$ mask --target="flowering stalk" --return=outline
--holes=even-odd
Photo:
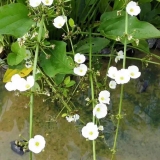
[[[120,121],[122,117],[121,113],[122,109],[123,93],[124,89],[124,85],[122,83],[121,87],[120,100],[119,105],[119,109],[117,117],[118,120],[116,128],[116,133],[115,135],[113,147],[111,151],[112,151],[112,156],[111,160],[113,160],[114,156],[116,152],[116,146],[118,134],[119,131]],[[123,69],[125,69],[126,61],[126,54],[127,44],[128,28],[128,14],[126,11],[125,20],[125,33],[124,48],[124,52],[123,65]]]
[[[92,104],[93,110],[95,106],[94,99],[94,87],[93,82],[92,71],[91,73],[90,71],[89,75],[91,90],[91,98]],[[91,37],[91,29],[90,32],[90,43],[89,58],[89,70],[91,71],[92,69],[92,52]],[[95,140],[92,141],[93,153],[93,160],[96,160],[96,149],[95,144],[96,146]],[[95,123],[95,118],[94,114],[92,119],[93,123]]]
[[[33,77],[35,81],[35,79],[36,69],[38,57],[39,49],[39,44],[41,40],[42,31],[44,22],[44,15],[42,15],[42,19],[41,20],[38,34],[36,48],[34,61],[33,68]],[[34,90],[32,87],[31,92],[32,90],[30,97],[30,134],[29,138],[31,139],[32,138],[33,126],[33,111],[34,103],[33,105],[34,101]],[[30,152],[30,160],[32,160],[32,152]]]

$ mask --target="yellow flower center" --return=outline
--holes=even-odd
[[[124,77],[120,77],[120,80],[124,80]]]
[[[91,131],[90,130],[89,135],[93,135],[93,132]]]
[[[82,69],[79,70],[82,74],[83,70]]]
[[[80,58],[79,60],[78,58],[78,62],[81,62]]]
[[[28,89],[30,88],[30,85],[28,84],[27,83],[25,87]]]
[[[132,71],[131,76],[134,76],[134,73]]]
[[[134,12],[134,9],[132,8],[131,7],[130,12]]]
[[[104,97],[101,97],[102,102],[104,99]]]
[[[97,108],[97,112],[100,112],[100,108]]]
[[[49,2],[49,0],[48,0],[45,1],[47,5]]]
[[[41,144],[39,142],[35,142],[35,146],[37,147]]]

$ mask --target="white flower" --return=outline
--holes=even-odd
[[[73,118],[75,122],[81,117],[77,114],[76,114],[72,116],[74,117]]]
[[[52,5],[53,1],[54,0],[41,0],[44,5],[48,6]]]
[[[93,112],[93,116],[97,116],[95,117],[99,119],[101,118],[104,118],[107,114],[107,106],[105,104],[101,103],[99,104],[98,104],[94,107]]]
[[[21,79],[18,86],[17,87],[18,90],[20,91],[24,91],[29,90],[32,86],[33,88],[34,83],[34,79],[33,76],[28,76],[26,80],[23,78],[21,78]]]
[[[92,122],[88,122],[90,123],[86,123],[88,124],[82,128],[82,135],[86,138],[90,140],[95,140],[98,136],[99,134],[97,125],[96,125]]]
[[[74,68],[74,73],[80,76],[84,76],[86,74],[87,70],[87,66],[84,64],[80,64],[79,66]]]
[[[130,76],[130,78],[136,79],[136,78],[140,77],[141,73],[140,71],[139,73],[139,68],[137,66],[131,65],[133,66],[129,66],[128,69]]]
[[[79,64],[84,63],[86,59],[86,57],[82,54],[78,53],[74,55],[74,61]]]
[[[129,72],[128,69],[122,69],[118,71],[117,72],[115,76],[115,80],[117,84],[123,84],[129,82],[130,78]]]
[[[117,72],[117,68],[112,66],[111,66],[108,71],[108,72],[107,76],[113,79],[115,79],[115,76]]]
[[[32,61],[26,61],[25,66],[27,68],[31,68],[32,66]]]
[[[73,115],[70,115],[66,116],[66,120],[69,122],[73,122],[72,121],[76,122],[79,118],[80,116],[77,114]]]
[[[123,51],[119,51],[118,53],[117,51],[117,57],[116,55],[115,59],[116,64],[119,60],[124,58],[124,54]]]
[[[24,60],[27,60],[31,58],[31,52],[28,50],[26,50],[26,54]]]
[[[140,8],[137,4],[136,2],[131,1],[127,4],[126,9],[127,13],[132,16],[136,16],[140,13],[141,9]]]
[[[111,89],[115,89],[117,84],[114,80],[111,80],[109,84],[109,86]]]
[[[66,119],[68,122],[72,122],[74,120],[72,115],[68,115],[67,117],[66,115]]]
[[[8,82],[5,84],[5,88],[9,91],[14,91],[18,88],[17,87],[20,83],[21,78],[20,75],[16,74],[11,77],[11,82]]]
[[[59,16],[55,18],[53,24],[56,28],[62,28],[66,21],[67,21],[67,17],[65,16]]]
[[[29,0],[29,5],[32,7],[36,7],[40,5],[41,4],[41,0]]]
[[[104,128],[101,124],[98,128],[98,130],[103,131],[104,129]]]
[[[105,103],[109,104],[110,98],[110,92],[106,90],[102,91],[99,93],[99,95],[98,99],[100,103]]]
[[[46,142],[43,136],[39,135],[36,135],[36,137],[35,135],[33,139],[32,137],[29,141],[28,147],[30,151],[34,152],[35,153],[40,153],[45,147]]]

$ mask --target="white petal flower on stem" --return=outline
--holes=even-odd
[[[130,75],[128,69],[122,69],[120,70],[116,73],[115,80],[117,84],[121,84],[128,83],[130,79]]]
[[[127,13],[132,16],[136,16],[140,13],[141,9],[140,8],[137,4],[136,2],[132,1],[131,1],[127,4],[126,9]]]
[[[117,68],[112,66],[111,66],[108,71],[108,72],[107,76],[113,79],[115,79],[115,76],[117,72]]]
[[[98,99],[100,103],[105,103],[109,104],[110,98],[110,92],[106,90],[102,91],[99,93],[99,95]]]
[[[96,125],[92,122],[88,122],[90,123],[86,123],[88,124],[82,128],[82,135],[86,138],[90,140],[95,140],[98,136],[99,134],[97,125]]]
[[[128,69],[130,76],[130,78],[136,79],[136,78],[140,77],[141,73],[140,71],[139,73],[139,68],[137,66],[131,65],[133,66],[129,66]]]
[[[29,150],[33,152],[33,153],[37,153],[36,154],[41,152],[45,147],[46,142],[43,136],[39,135],[35,135],[37,136],[34,136],[34,138],[31,138],[28,143],[29,143],[28,146]]]
[[[84,76],[86,74],[87,70],[87,66],[84,64],[80,64],[79,66],[74,68],[74,73],[80,76]]]
[[[86,59],[86,57],[82,54],[78,53],[74,55],[74,61],[79,64],[84,63]]]
[[[116,55],[115,59],[116,64],[119,60],[124,58],[124,54],[122,50],[118,52],[117,53],[117,57]]]
[[[67,19],[67,17],[65,16],[59,16],[55,18],[53,24],[56,28],[62,28],[65,23],[66,23]]]
[[[98,130],[103,131],[104,129],[104,128],[101,124],[98,128]]]
[[[21,79],[18,86],[17,87],[18,90],[20,91],[24,91],[28,90],[33,87],[34,83],[34,79],[33,76],[28,76],[26,80],[23,78],[21,78]]]
[[[98,104],[94,107],[93,112],[93,116],[94,116],[99,119],[104,118],[107,114],[107,106],[105,104],[101,103],[99,104]]]
[[[111,80],[109,84],[109,86],[111,89],[115,89],[117,84],[114,80]]]
[[[36,7],[40,5],[41,4],[41,0],[29,0],[29,5],[32,7]]]
[[[41,0],[44,5],[48,6],[52,5],[53,1],[54,0]]]

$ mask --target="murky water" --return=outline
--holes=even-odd
[[[143,70],[142,78],[148,81],[149,85],[146,92],[141,93],[137,92],[137,81],[134,80],[125,85],[124,99],[122,112],[124,116],[121,122],[121,124],[117,144],[117,152],[114,160],[159,160],[160,142],[160,78],[159,67],[154,65],[149,65],[149,68]],[[92,160],[92,143],[84,139],[81,135],[81,126],[79,122],[75,124],[73,123],[69,123],[64,119],[60,117],[56,123],[53,119],[58,115],[58,106],[53,106],[53,103],[43,102],[43,97],[36,97],[34,112],[34,135],[39,134],[43,135],[47,141],[45,151],[37,155],[34,155],[34,160]],[[22,134],[27,140],[29,133],[29,107],[28,107],[29,98],[25,96],[18,96],[14,93],[10,93],[5,90],[3,83],[0,83],[0,160],[29,160],[29,153],[26,153],[22,156],[15,153],[10,149],[10,142],[19,138],[19,134]],[[101,121],[105,129],[104,133],[105,139],[98,138],[97,143],[97,160],[110,160],[110,148],[112,147],[115,128],[114,123],[114,117],[112,122],[109,117]],[[111,92],[111,105],[108,107],[111,111],[108,117],[113,113],[117,113],[117,108],[119,100],[119,88]]]

